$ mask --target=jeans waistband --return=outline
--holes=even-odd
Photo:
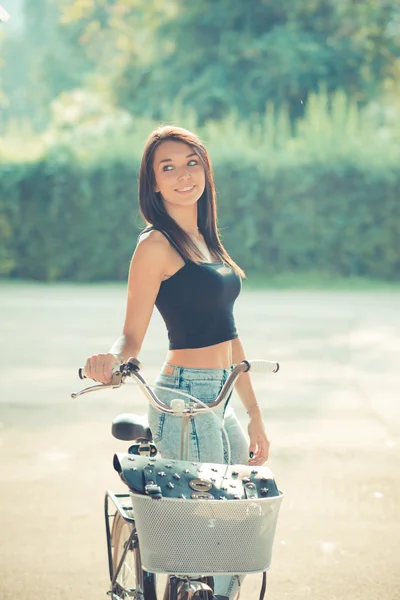
[[[168,363],[164,363],[161,368],[160,375],[173,379],[179,380],[183,379],[188,380],[205,380],[205,381],[225,379],[229,374],[233,368],[233,366],[228,369],[218,368],[207,369],[201,368],[190,368],[173,365]]]

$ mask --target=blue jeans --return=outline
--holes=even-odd
[[[220,429],[224,418],[224,427],[229,439],[231,454],[231,464],[248,464],[249,441],[232,408],[228,405],[229,397],[227,402],[216,409],[213,413],[199,414],[191,421],[189,435],[189,459],[200,462],[226,463],[228,457],[226,440]],[[178,390],[189,394],[207,404],[215,400],[230,373],[230,369],[202,369],[188,368],[170,365],[164,365],[156,382],[155,392],[167,405],[175,398],[186,398],[177,394]],[[180,459],[180,445],[181,419],[172,415],[167,415],[158,411],[149,404],[148,418],[154,441],[163,458]],[[215,576],[214,581],[216,595],[233,598],[237,592],[238,586],[237,578],[229,576]],[[169,389],[161,389],[156,386],[161,386]]]

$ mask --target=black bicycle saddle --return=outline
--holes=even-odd
[[[143,415],[141,416],[131,413],[123,413],[114,418],[112,425],[112,435],[119,440],[130,441],[143,440],[152,441],[152,434],[147,420],[147,416]]]

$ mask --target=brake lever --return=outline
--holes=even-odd
[[[77,397],[90,392],[97,391],[101,389],[116,389],[122,386],[127,376],[125,372],[115,371],[109,384],[99,384],[85,388],[75,393],[71,393],[71,398],[75,399]]]

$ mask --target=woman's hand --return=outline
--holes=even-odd
[[[270,442],[267,437],[264,424],[261,413],[257,410],[257,414],[252,415],[251,419],[248,425],[248,433],[250,438],[249,457],[248,464],[252,466],[259,466],[266,462],[268,458]]]
[[[103,383],[105,384],[111,381],[113,374],[113,367],[121,363],[120,357],[117,355],[108,353],[106,354],[97,354],[92,356],[87,359],[84,369],[85,375],[97,382]]]

